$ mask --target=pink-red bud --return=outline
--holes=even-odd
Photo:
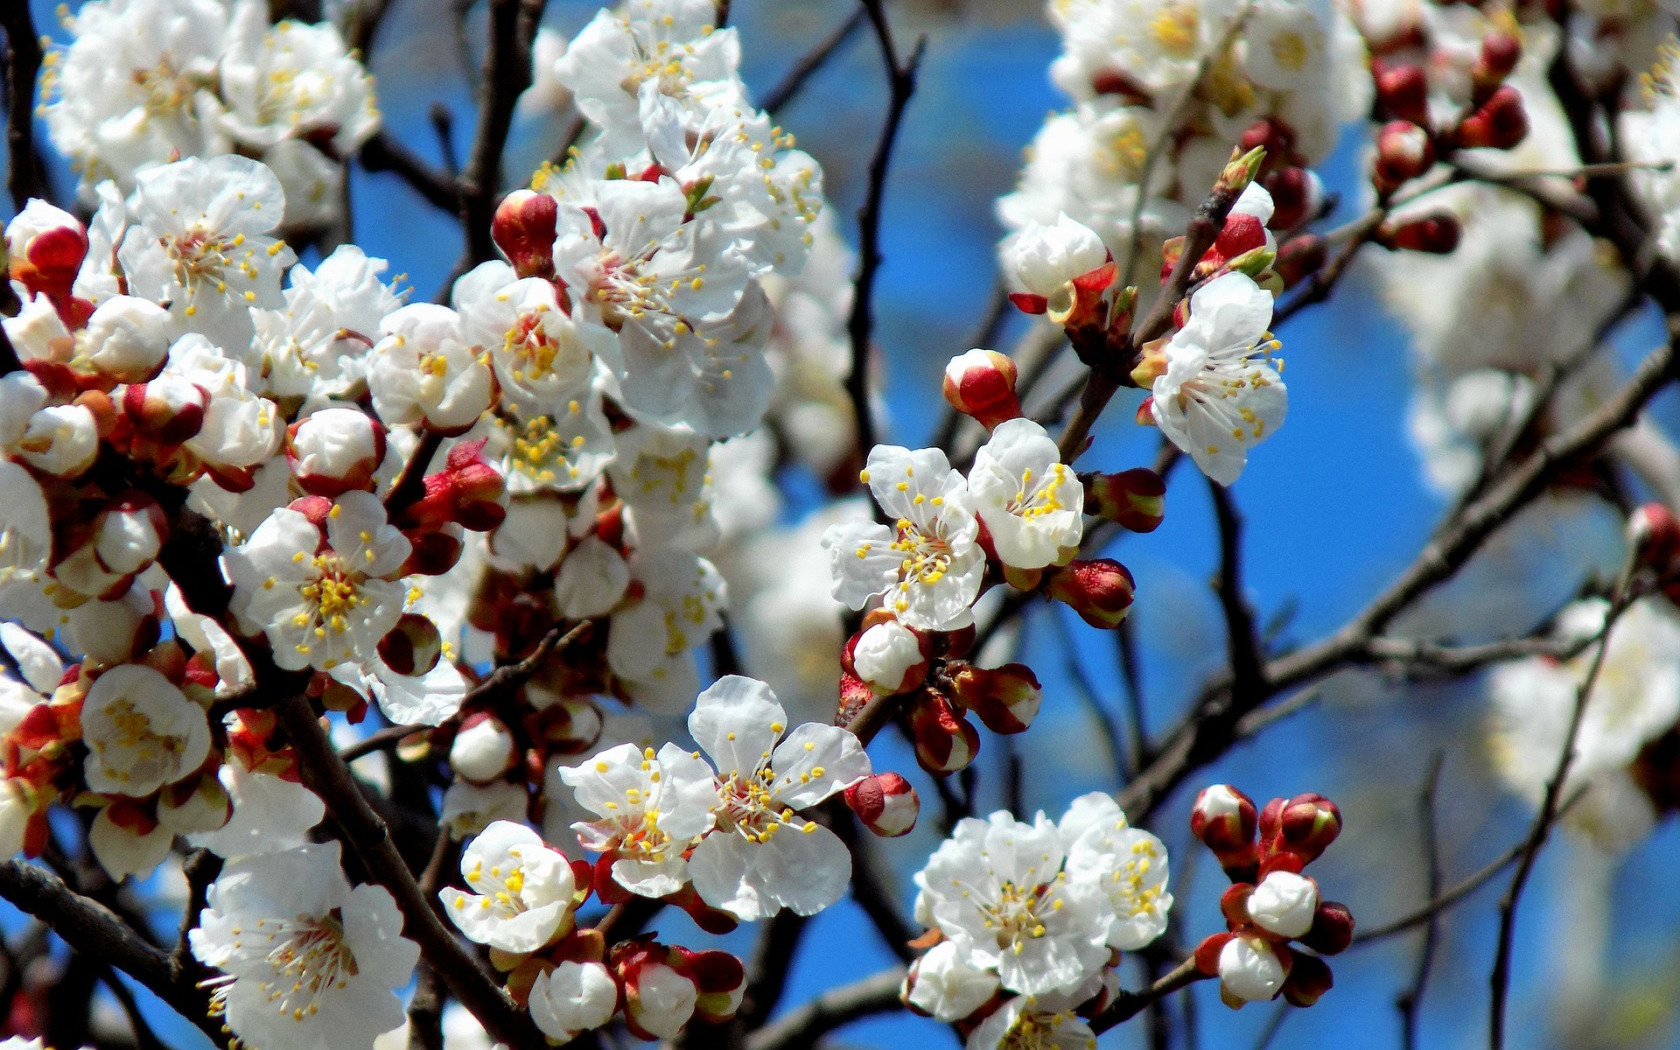
[[[1457,217],[1447,212],[1395,224],[1384,223],[1373,238],[1380,244],[1392,249],[1417,251],[1432,254],[1449,254],[1457,248],[1461,235],[1461,225]]]
[[[1333,977],[1330,966],[1319,958],[1298,952],[1293,955],[1293,964],[1283,986],[1282,995],[1287,1002],[1296,1007],[1311,1007],[1333,986]]]
[[[1430,134],[1422,127],[1409,121],[1395,120],[1385,125],[1376,135],[1377,154],[1374,166],[1374,180],[1379,192],[1388,193],[1410,180],[1419,177],[1431,169],[1437,157]]]
[[[528,190],[515,190],[507,195],[498,207],[492,221],[491,235],[497,246],[510,261],[519,277],[535,277],[552,278],[555,273],[552,254],[557,232],[558,203],[554,197]]]
[[[123,413],[133,426],[136,435],[159,445],[170,446],[178,445],[196,435],[202,427],[204,415],[209,405],[209,395],[202,387],[181,378],[170,376],[126,387],[122,399]]]
[[[1078,475],[1084,487],[1084,512],[1112,521],[1133,532],[1146,533],[1154,531],[1164,519],[1165,482],[1157,473],[1147,468],[1136,468],[1113,474],[1090,473]]]
[[[1022,411],[1015,389],[1017,374],[1014,362],[1005,355],[992,350],[974,349],[952,359],[946,368],[942,388],[944,399],[956,410],[974,418],[989,430],[1006,420],[1021,417]]]
[[[1317,908],[1311,929],[1299,939],[1301,943],[1322,955],[1335,955],[1347,949],[1352,943],[1355,926],[1354,919],[1346,905],[1333,901],[1322,901]]]
[[[951,684],[960,702],[971,710],[990,730],[1001,735],[1023,732],[1030,726],[1042,704],[1042,688],[1033,671],[1024,664],[1012,663],[996,669],[983,669],[965,664],[950,677]]]
[[[1129,570],[1117,561],[1105,558],[1092,560],[1075,560],[1048,576],[1045,588],[1050,597],[1067,605],[1089,624],[1099,629],[1114,628],[1125,619],[1134,598],[1135,582]]]
[[[1373,60],[1373,75],[1379,108],[1393,118],[1424,126],[1430,124],[1428,102],[1429,88],[1426,74],[1421,67],[1409,64],[1391,65],[1380,60]]]
[[[904,777],[894,771],[869,776],[845,789],[844,798],[847,805],[867,828],[876,835],[884,837],[899,837],[914,829],[919,813],[919,798],[915,790]]]
[[[1303,794],[1290,799],[1277,810],[1275,830],[1262,821],[1262,841],[1274,852],[1287,851],[1301,857],[1304,863],[1316,859],[1339,835],[1343,821],[1337,806],[1319,794]],[[1272,813],[1272,806],[1268,804],[1267,813]]]
[[[932,774],[945,775],[959,771],[972,762],[980,746],[978,731],[955,707],[947,698],[931,691],[924,691],[914,702],[908,719],[918,763]]]
[[[1508,85],[1502,85],[1496,89],[1480,107],[1460,124],[1454,136],[1460,146],[1471,148],[1509,149],[1520,143],[1528,133],[1529,123],[1520,92]]]
[[[414,677],[425,675],[435,667],[441,656],[443,646],[439,629],[429,617],[414,613],[404,613],[393,628],[377,644],[378,654],[390,669],[399,675]]]

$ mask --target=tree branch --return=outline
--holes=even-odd
[[[1091,1022],[1091,1028],[1099,1035],[1133,1017],[1158,1000],[1209,976],[1200,972],[1193,958],[1186,960],[1156,981],[1148,988],[1137,992],[1119,991],[1108,1007]]]
[[[44,55],[27,0],[15,0],[0,5],[0,26],[6,33],[6,87],[8,160],[7,185],[16,211],[21,211],[31,197],[48,197],[43,167],[35,146],[33,118],[36,83]]]
[[[489,233],[502,182],[502,159],[519,95],[532,84],[531,48],[546,0],[489,0],[490,29],[483,62],[478,121],[474,145],[460,180],[460,215],[466,242],[461,271],[496,257],[496,249]]]
[[[774,115],[797,96],[811,77],[830,61],[865,22],[869,12],[861,5],[792,66],[778,83],[764,95],[761,105],[764,110]]]
[[[902,967],[894,967],[845,986],[828,991],[790,1013],[781,1020],[754,1033],[748,1039],[748,1050],[802,1050],[816,1045],[821,1036],[855,1020],[901,1008],[899,989],[906,973]]]

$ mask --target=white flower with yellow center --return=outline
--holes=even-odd
[[[469,939],[506,952],[521,953],[535,952],[571,928],[576,882],[566,857],[548,847],[534,830],[512,821],[497,821],[489,825],[463,852],[461,871],[471,893],[447,886],[439,894],[447,914]]]
[[[1247,276],[1233,271],[1212,280],[1192,294],[1189,320],[1165,346],[1166,368],[1151,386],[1153,418],[1165,436],[1186,453],[1209,478],[1222,485],[1232,484],[1246,467],[1248,447],[1267,438],[1283,424],[1287,409],[1287,391],[1269,356],[1280,346],[1267,331],[1272,319],[1273,297]]]
[[[612,871],[614,880],[629,892],[655,898],[679,891],[689,878],[685,853],[712,825],[712,811],[718,801],[711,768],[696,754],[667,743],[657,752],[628,742],[602,752],[575,767],[558,767],[559,778],[574,791],[577,805],[598,817],[571,825],[584,849],[614,857]]]
[[[418,303],[403,307],[386,316],[381,325],[383,337],[374,347],[367,375],[368,388],[379,417],[388,426],[425,424],[436,429],[457,434],[472,426],[491,404],[495,386],[484,348],[468,343],[459,315],[449,308],[429,303]]]
[[[92,684],[82,706],[82,732],[90,753],[83,772],[90,790],[136,797],[144,796],[197,770],[208,755],[211,741],[205,712],[158,671],[142,665],[120,665],[105,672]]]
[[[277,309],[285,305],[280,283],[284,269],[295,261],[295,254],[282,242],[269,235],[282,220],[286,200],[279,180],[266,166],[244,157],[225,155],[208,159],[190,158],[140,173],[132,206],[139,224],[128,231],[118,252],[132,294],[167,304],[178,332],[201,332],[215,345],[242,354],[255,336],[251,308]]]
[[[401,937],[402,919],[389,892],[375,885],[350,886],[340,868],[340,845],[332,842],[237,860],[227,865],[207,893],[207,904],[189,938],[194,957],[225,975],[212,980],[212,1009],[221,1008],[229,1028],[242,1044],[257,1050],[315,1046],[367,1050],[379,1034],[401,1025],[405,1016],[394,990],[409,983],[419,954],[417,945]]]
[[[1092,1029],[1074,1010],[1080,1004],[1069,995],[1015,997],[988,1016],[971,1033],[965,1043],[965,1050],[1095,1050],[1097,1043]]]
[[[907,627],[939,631],[957,630],[974,622],[971,609],[984,575],[985,556],[977,542],[978,522],[973,514],[967,485],[939,449],[910,450],[897,446],[875,446],[860,476],[895,525],[851,522],[830,526],[821,541],[830,554],[834,597],[852,609],[861,609],[875,596],[884,594],[886,607]]]
[[[394,626],[404,610],[407,591],[397,573],[409,556],[411,544],[388,520],[382,503],[370,493],[355,490],[341,495],[325,515],[324,531],[302,512],[289,508],[276,509],[244,544],[229,550],[224,557],[234,588],[231,610],[244,634],[267,633],[277,665],[293,670],[309,667],[328,672],[342,665],[360,665],[374,656],[379,641]]]
[[[1039,424],[1022,417],[998,424],[987,443],[977,453],[968,481],[970,497],[976,514],[985,524],[1002,563],[1020,569],[1035,569],[1066,562],[1078,549],[1083,527],[1083,486],[1073,471],[1061,462],[1057,445]]]
[[[487,348],[504,402],[513,401],[528,414],[556,414],[572,400],[586,399],[593,384],[607,371],[617,355],[617,340],[608,328],[572,317],[559,303],[553,282],[539,278],[518,279],[509,264],[497,261],[482,264],[461,278],[452,291],[452,302],[460,314],[469,341]]]
[[[1124,951],[1138,950],[1150,944],[1165,932],[1174,897],[1168,890],[1169,869],[1165,843],[1149,832],[1130,826],[1115,800],[1102,792],[1094,792],[1076,799],[1057,826],[1069,851],[1066,868],[1069,877],[1091,883],[1107,896],[1114,913],[1106,941],[1110,947]]]
[[[751,922],[787,907],[802,915],[815,914],[838,900],[850,880],[850,854],[835,833],[797,814],[871,774],[870,760],[856,736],[835,726],[806,723],[788,732],[786,712],[767,686],[750,678],[726,675],[699,696],[688,723],[691,734],[718,767],[716,825],[694,850],[688,864],[697,891],[708,904]]]
[[[964,961],[979,969],[997,969],[1003,988],[1026,995],[1072,990],[1102,969],[1111,956],[1107,941],[1113,913],[1106,895],[1092,881],[1074,878],[1063,870],[1066,855],[1057,826],[1041,813],[1032,825],[1018,821],[1006,812],[994,813],[984,820],[968,817],[959,822],[951,837],[936,850],[915,880],[921,891],[916,913],[929,917],[961,953]]]
[[[682,549],[637,550],[627,561],[633,588],[640,588],[641,599],[624,604],[612,613],[606,654],[608,665],[632,698],[654,712],[676,714],[686,709],[699,684],[694,651],[722,626],[721,612],[728,605],[725,582],[712,562]]]

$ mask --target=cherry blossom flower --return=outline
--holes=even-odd
[[[657,751],[628,743],[609,748],[576,767],[559,767],[559,778],[574,791],[577,805],[599,818],[572,824],[582,847],[614,858],[611,867],[614,882],[641,896],[658,897],[677,892],[690,879],[685,852],[711,827],[718,798],[713,772],[698,755],[668,743]]]
[[[1058,447],[1040,425],[1024,417],[1000,422],[985,445],[977,452],[968,479],[970,499],[977,517],[986,525],[999,559],[1007,566],[1024,569],[1035,569],[1064,563],[1077,552],[1083,529],[1084,488],[1073,471],[1061,462]]]
[[[1246,466],[1248,445],[1260,442],[1282,425],[1287,408],[1287,390],[1268,358],[1277,345],[1267,330],[1272,316],[1272,296],[1243,273],[1221,274],[1191,295],[1190,319],[1165,347],[1166,370],[1153,381],[1151,406],[1155,422],[1170,440],[1189,455],[1209,478],[1225,486],[1234,482]],[[1255,354],[1267,355],[1265,360],[1255,360]]]
[[[340,845],[330,842],[229,862],[210,889],[198,925],[189,935],[194,957],[226,975],[212,982],[214,1003],[224,1011],[228,1027],[245,1044],[259,1049],[327,1044],[352,1050],[371,1047],[376,1036],[403,1023],[402,1005],[393,991],[409,982],[420,953],[416,944],[401,937],[402,919],[388,891],[374,885],[350,886],[340,868]]]
[[[89,789],[140,798],[196,770],[208,755],[211,739],[204,709],[188,700],[183,693],[157,670],[141,665],[127,664],[106,670],[91,686],[82,706],[82,730],[90,752],[84,772]]]
[[[1268,932],[1284,938],[1302,937],[1310,930],[1319,901],[1318,887],[1313,880],[1292,872],[1279,870],[1267,874],[1254,889],[1247,902],[1248,911],[1255,924]]]
[[[1113,948],[1124,951],[1140,950],[1160,937],[1166,930],[1174,898],[1168,890],[1169,869],[1166,847],[1159,838],[1144,830],[1131,827],[1112,796],[1098,792],[1076,798],[1058,826],[1068,850],[1067,873],[1071,878],[1092,882],[1107,895],[1114,914],[1106,942]]]
[[[718,767],[716,826],[695,849],[688,864],[697,892],[709,904],[751,922],[786,907],[804,916],[823,910],[839,898],[850,879],[850,855],[835,833],[798,815],[795,811],[812,807],[871,773],[869,759],[855,735],[837,727],[807,722],[788,732],[786,712],[766,685],[731,674],[701,693],[688,723],[691,734]]]
[[[375,409],[386,426],[424,423],[445,433],[460,433],[470,428],[489,407],[494,391],[492,374],[479,348],[467,342],[458,313],[450,309],[427,302],[402,307],[385,317],[381,324],[382,338],[374,347],[367,378]]]
[[[964,961],[963,952],[954,941],[943,941],[916,959],[906,980],[908,1004],[942,1022],[951,1023],[964,1019],[989,1002],[999,992],[1000,984],[995,971],[970,965]]]
[[[238,353],[250,344],[255,331],[250,308],[279,308],[284,302],[280,287],[282,271],[296,260],[290,248],[269,235],[284,217],[285,197],[278,179],[264,165],[244,157],[226,155],[203,159],[192,157],[139,174],[133,205],[138,224],[124,238],[118,253],[132,292],[168,305],[178,330],[202,333],[216,345]]]
[[[341,495],[324,513],[321,527],[298,508],[277,508],[244,545],[232,548],[223,556],[235,590],[231,609],[245,634],[266,633],[281,668],[331,670],[345,664],[357,666],[374,654],[379,640],[395,625],[403,610],[407,590],[396,574],[410,553],[411,543],[387,521],[384,506],[370,492],[352,491]]]
[[[1051,995],[1014,997],[978,1025],[965,1041],[965,1050],[1095,1050],[1097,1043],[1092,1028],[1073,1010],[1078,1003],[1072,996]]]
[[[570,928],[576,884],[567,858],[546,846],[538,834],[522,824],[497,820],[478,835],[462,854],[461,870],[471,893],[447,887],[438,893],[447,914],[469,939],[506,952],[525,953],[537,951]]]
[[[606,967],[598,962],[565,960],[553,969],[539,974],[532,984],[529,997],[529,1007],[532,1019],[543,1033],[559,1043],[568,1042],[581,1033],[605,1025],[616,1012],[619,994],[618,985]]]
[[[886,607],[907,627],[937,631],[957,630],[974,622],[971,609],[984,575],[985,557],[977,542],[978,529],[966,483],[938,448],[913,451],[897,446],[875,446],[861,475],[884,512],[897,522],[891,527],[874,523],[842,523],[830,527],[821,540],[831,559],[834,597],[852,609],[861,609],[873,596],[886,595]]]

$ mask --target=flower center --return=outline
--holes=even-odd
[[[265,958],[274,969],[276,978],[259,982],[269,1001],[298,1022],[318,1012],[318,1001],[322,994],[347,987],[349,978],[359,973],[355,957],[346,943],[342,912],[336,908],[321,916],[300,915],[290,920],[259,920],[257,925],[274,945]]]
[[[949,543],[941,537],[924,533],[918,523],[902,517],[896,524],[896,538],[890,548],[904,554],[900,567],[900,579],[905,582],[918,582],[924,585],[937,584],[949,570],[952,554]]]

